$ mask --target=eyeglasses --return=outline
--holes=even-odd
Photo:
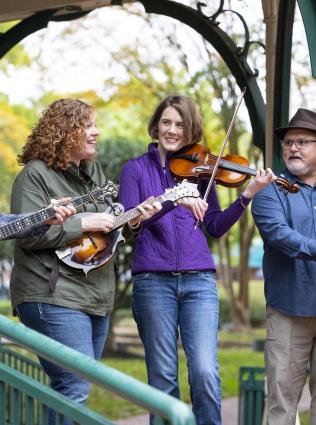
[[[291,148],[295,143],[295,146],[299,149],[305,148],[309,146],[310,146],[311,143],[315,143],[316,141],[316,140],[303,139],[295,140],[288,139],[285,139],[281,140],[281,146],[284,148]]]

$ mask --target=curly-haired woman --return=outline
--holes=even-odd
[[[15,253],[15,262],[11,283],[11,293],[13,310],[24,324],[70,347],[95,359],[99,359],[103,349],[109,324],[109,313],[113,305],[114,291],[114,271],[113,262],[104,267],[90,271],[87,276],[82,271],[58,262],[54,250],[80,238],[86,231],[101,231],[108,232],[112,229],[114,221],[113,216],[104,212],[111,199],[106,203],[94,203],[78,208],[78,212],[88,211],[94,214],[83,217],[75,217],[59,226],[53,226],[41,237],[24,239],[16,242]],[[96,158],[96,139],[98,135],[93,108],[80,100],[72,99],[61,99],[51,104],[44,113],[28,138],[22,153],[18,159],[24,167],[16,179],[12,190],[11,207],[13,213],[28,212],[42,208],[52,198],[80,196],[104,184],[106,180]],[[90,387],[89,383],[72,373],[43,359],[40,359],[43,367],[51,379],[51,385],[56,390],[81,404],[87,399]],[[53,413],[50,414],[50,423],[54,423]]]

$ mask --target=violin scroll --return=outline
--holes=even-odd
[[[299,185],[295,183],[291,184],[288,180],[283,177],[278,177],[275,181],[276,185],[278,185],[280,189],[280,190],[284,190],[287,194],[288,192],[292,193],[298,193],[300,189],[299,190]]]

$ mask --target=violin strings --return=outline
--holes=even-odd
[[[256,172],[255,170],[249,167],[242,166],[234,163],[230,161],[221,159],[219,166],[224,165],[225,165],[231,169],[232,171],[241,172],[254,175]],[[209,154],[209,155],[212,159],[216,159],[217,158],[215,155]]]

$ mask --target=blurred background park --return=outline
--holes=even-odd
[[[0,64],[0,212],[9,212],[11,187],[20,168],[16,159],[33,126],[46,106],[56,99],[67,97],[79,98],[93,105],[97,112],[97,123],[100,133],[98,141],[98,157],[106,176],[118,182],[120,170],[125,161],[144,152],[150,141],[146,129],[149,118],[156,104],[168,94],[178,92],[191,96],[200,106],[205,121],[205,130],[202,143],[217,153],[223,141],[240,93],[233,76],[216,51],[192,29],[179,22],[167,17],[146,14],[139,3],[116,7],[112,6],[95,10],[82,18],[66,22],[50,22],[47,28],[29,36],[5,55]],[[265,337],[265,303],[261,265],[263,250],[261,241],[248,210],[241,219],[220,241],[208,240],[216,259],[220,305],[219,359],[223,398],[238,396],[238,372],[240,366],[263,366],[262,342]],[[115,308],[112,314],[110,334],[104,354],[104,362],[145,382],[147,381],[142,349],[130,310],[131,285],[130,264],[134,241],[130,240],[118,250],[118,280]],[[293,57],[291,91],[291,116],[298,106],[315,108],[315,81],[311,77],[307,46],[300,15],[297,11],[293,33]],[[265,42],[265,29],[260,1],[245,1],[228,0],[226,9],[233,9],[247,18],[247,23],[253,44],[248,58],[253,69],[259,70],[258,83],[265,94],[265,52],[261,44]],[[247,157],[250,165],[254,170],[263,166],[263,154],[253,143],[247,111],[243,104],[234,125],[227,152]],[[111,418],[121,418],[141,413],[140,409],[110,394],[106,397],[95,387],[89,400],[89,406]],[[0,313],[10,316],[9,284],[12,261],[13,243],[8,241],[0,244]],[[235,13],[224,13],[219,24],[237,44],[244,36],[244,27]],[[180,376],[183,401],[190,402],[184,355],[180,348]],[[242,190],[220,187],[218,189],[221,206],[225,208]],[[4,32],[17,22],[0,23],[0,32]],[[208,5],[210,14],[215,12],[217,5]],[[190,6],[195,1],[185,1]]]

